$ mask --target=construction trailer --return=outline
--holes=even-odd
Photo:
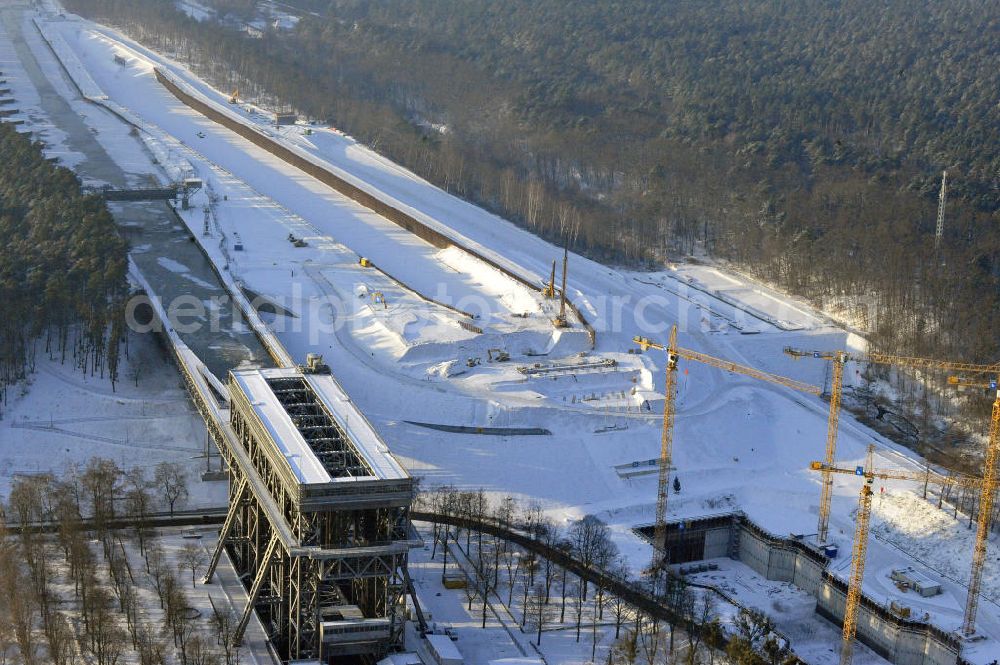
[[[448,634],[427,634],[425,638],[427,642],[427,650],[434,661],[435,665],[464,665],[464,659],[461,653]]]
[[[898,569],[893,569],[889,575],[892,580],[913,590],[923,597],[930,597],[942,593],[942,591],[940,583],[909,566]]]
[[[205,579],[209,581],[224,549],[248,590],[249,601],[235,636],[241,639],[252,610],[256,613],[282,661],[372,662],[403,647],[405,571],[410,540],[409,512],[415,485],[368,421],[329,373],[329,368],[320,361],[295,368],[232,371],[229,378],[231,436],[223,437],[222,453],[230,469],[229,510]]]

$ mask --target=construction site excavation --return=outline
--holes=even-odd
[[[0,664],[190,665],[536,665],[622,663],[873,665],[995,665],[1000,655],[1000,550],[995,498],[1000,447],[1000,365],[882,353],[871,347],[862,329],[720,263],[663,261],[647,271],[603,265],[568,240],[551,242],[430,183],[333,125],[243,86],[206,79],[181,52],[156,51],[136,31],[79,17],[55,0],[17,0],[0,7],[0,119],[39,143],[45,159],[74,170],[82,197],[107,210],[127,247],[121,327],[110,337],[123,351],[76,360],[74,344],[39,338],[29,373],[6,388],[0,412],[0,590],[42,589],[0,602]],[[316,17],[306,3],[257,2],[235,30],[262,42]],[[963,400],[990,415],[960,423],[968,445],[933,449],[921,429],[946,417],[929,406]],[[221,20],[213,2],[167,2],[196,22]]]

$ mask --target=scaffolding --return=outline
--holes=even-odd
[[[376,659],[403,646],[405,575],[410,532],[409,512],[414,490],[413,481],[331,375],[302,368],[235,371],[229,374],[230,420],[224,426],[226,436],[216,437],[230,470],[229,510],[204,581],[209,582],[224,551],[248,590],[248,604],[235,633],[238,643],[254,611],[283,662],[306,659],[327,663],[348,656]]]

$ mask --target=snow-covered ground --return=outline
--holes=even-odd
[[[52,473],[59,477],[71,463],[81,468],[93,457],[109,458],[125,470],[138,467],[148,471],[160,461],[180,462],[188,473],[190,496],[187,507],[218,506],[226,501],[227,491],[225,482],[202,482],[199,477],[206,468],[206,432],[204,422],[192,406],[178,374],[152,336],[131,334],[129,342],[129,357],[123,360],[119,381],[113,389],[108,378],[89,374],[74,366],[72,357],[64,363],[49,357],[39,348],[37,371],[13,391],[0,419],[0,497],[7,495],[12,479],[19,474]],[[213,469],[218,469],[219,462],[216,456],[212,461]]]
[[[655,457],[660,447],[655,391],[662,391],[663,356],[659,353],[627,354],[633,334],[664,338],[671,323],[680,326],[681,345],[820,385],[825,369],[820,361],[793,362],[781,353],[784,345],[832,349],[858,346],[860,340],[800,302],[711,266],[678,266],[653,274],[622,271],[571,255],[568,291],[597,329],[597,347],[583,359],[580,329],[563,336],[548,324],[552,304],[461,252],[437,250],[181,104],[151,75],[154,63],[225,111],[263,128],[267,119],[234,105],[183,67],[129,41],[113,30],[73,18],[42,17],[44,32],[58,34],[108,101],[131,113],[144,128],[146,145],[162,144],[209,184],[183,219],[214,261],[253,292],[280,304],[285,312],[268,316],[277,336],[298,362],[310,351],[322,352],[342,383],[410,471],[430,485],[449,483],[540,500],[551,516],[564,523],[591,512],[607,522],[636,569],[649,558],[648,546],[632,533],[633,526],[653,521],[656,477],[620,478],[614,466]],[[738,507],[771,532],[814,533],[820,480],[807,466],[822,455],[826,434],[827,405],[813,396],[693,364],[681,366],[674,457],[683,490],[669,499],[671,518]],[[444,193],[333,128],[299,125],[265,130],[486,255],[541,283],[561,250],[503,220]],[[899,565],[923,565],[933,577],[937,569],[955,608],[965,599],[955,564],[957,550],[930,528],[942,515],[934,509],[898,511],[909,541],[882,533],[870,542],[869,569],[876,572]],[[838,455],[848,466],[861,462],[868,442],[877,442],[879,467],[918,468],[912,456],[846,416],[842,418]],[[843,550],[849,550],[858,487],[853,476],[836,480],[831,531]],[[406,421],[501,427],[543,427],[551,436],[489,436],[443,433],[414,426]],[[979,625],[991,637],[968,652],[977,663],[997,656],[1000,627],[996,606],[983,602]],[[529,376],[515,368],[554,363],[568,364],[613,359],[614,368]],[[466,310],[462,303],[483,304],[482,335],[475,336],[455,323],[461,315],[428,299]],[[907,599],[947,629],[955,628],[961,618],[938,600]],[[888,595],[880,573],[868,577],[865,590],[876,598]],[[487,349],[497,347],[512,353],[509,363],[488,363]],[[203,236],[204,204],[209,204],[209,236]],[[374,290],[385,294],[387,307],[371,302]],[[359,256],[370,257],[378,269],[359,267]],[[297,248],[287,239],[290,233],[309,244]],[[992,567],[984,586],[1000,584]],[[114,63],[115,54],[127,56],[126,66]],[[900,491],[897,483],[886,486],[890,497]],[[851,366],[847,383],[859,381]],[[234,251],[237,233],[244,250]]]
[[[524,575],[515,572],[513,590],[509,585],[509,577],[504,565],[499,568],[500,583],[489,597],[485,630],[482,626],[482,604],[477,597],[470,605],[465,589],[446,589],[442,583],[443,557],[441,544],[436,547],[436,555],[432,558],[432,531],[422,524],[425,546],[411,551],[408,568],[427,622],[437,633],[448,629],[457,637],[455,644],[467,663],[485,663],[504,658],[525,659],[530,662],[568,665],[606,662],[615,633],[613,611],[606,607],[598,617],[593,590],[581,611],[581,633],[579,643],[576,638],[576,624],[571,591],[564,617],[560,622],[561,577],[552,580],[551,603],[539,645],[530,614],[526,622],[524,615]],[[462,573],[475,580],[473,564],[466,556],[463,538],[459,542],[451,541],[449,547],[448,572],[452,575]],[[426,654],[427,645],[414,634],[407,638],[407,647]],[[629,612],[623,622],[623,631],[632,624],[634,615]],[[536,584],[543,584],[540,571],[536,577]],[[591,650],[597,654],[591,661]],[[521,630],[522,620],[527,625]]]

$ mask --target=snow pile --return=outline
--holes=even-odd
[[[443,263],[459,272],[470,275],[482,285],[484,291],[493,295],[509,312],[518,314],[538,312],[539,308],[538,296],[531,292],[527,287],[458,247],[450,247],[439,252],[438,256]]]
[[[872,534],[884,542],[890,543],[940,574],[964,585],[968,584],[976,530],[967,528],[968,518],[960,515],[957,520],[947,511],[939,509],[913,492],[905,491],[876,497],[873,502]],[[994,600],[1000,600],[1000,552],[992,542],[988,547],[983,573],[982,595]]]

